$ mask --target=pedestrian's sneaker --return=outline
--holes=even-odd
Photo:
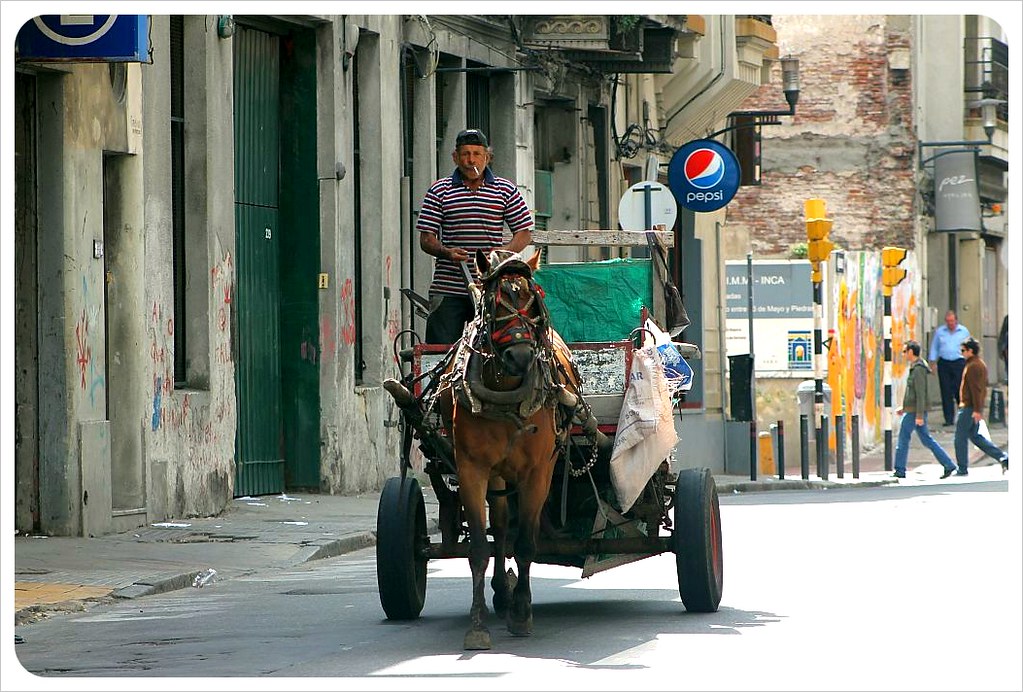
[[[955,467],[951,468],[944,469],[942,474],[940,477],[941,479],[945,479],[949,477],[956,471]]]
[[[903,472],[895,471],[892,475],[892,477],[897,478],[903,479],[906,478],[905,473]]]
[[[968,471],[966,471],[958,470],[955,475],[958,476],[966,476],[968,475]]]
[[[1008,455],[1007,455],[1001,459],[1000,462],[1003,474],[1007,472],[1009,465]]]

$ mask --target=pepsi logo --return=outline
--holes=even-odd
[[[679,205],[694,212],[710,212],[721,208],[731,201],[739,187],[739,165],[735,155],[728,147],[712,139],[701,139],[686,143],[674,153],[668,167],[668,179],[669,187]]]
[[[724,176],[725,170],[724,162],[720,154],[710,148],[699,148],[690,153],[684,162],[684,174],[687,181],[693,186],[700,189],[709,189],[719,184]]]

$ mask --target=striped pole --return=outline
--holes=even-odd
[[[822,198],[805,199],[804,206],[808,243],[808,258],[811,264],[811,276],[813,287],[814,353],[815,388],[814,393],[815,440],[817,456],[818,476],[827,479],[828,452],[827,425],[824,407],[823,372],[825,365],[823,351],[822,325],[823,319],[822,281],[823,274],[821,264],[828,261],[834,245],[828,238],[833,222],[826,217],[826,203]]]
[[[822,324],[823,314],[821,281],[816,279],[813,283],[814,353],[814,364],[815,382],[814,399],[815,435],[817,466],[817,475],[821,478],[827,478],[827,472],[824,467],[826,456],[827,440],[822,439],[826,428],[824,405],[823,376],[824,357],[823,353]],[[818,277],[820,272],[815,273]]]
[[[882,267],[883,302],[884,364],[883,377],[884,389],[884,405],[882,411],[882,420],[884,432],[884,447],[885,471],[891,471],[893,467],[892,460],[892,379],[891,375],[892,353],[891,343],[892,329],[891,299],[892,289],[904,279],[907,272],[898,266],[906,259],[907,249],[887,245],[881,251]]]
[[[890,288],[885,286],[885,293],[883,297],[884,313],[883,319],[884,351],[883,379],[884,391],[884,405],[882,411],[882,421],[884,433],[884,467],[885,471],[893,470],[892,431],[892,386],[891,367],[892,363],[891,342],[892,325]]]

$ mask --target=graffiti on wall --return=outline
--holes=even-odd
[[[222,260],[213,266],[210,271],[211,283],[211,292],[213,299],[213,304],[217,306],[215,323],[217,331],[214,337],[214,361],[218,364],[224,365],[233,362],[233,356],[230,337],[231,313],[233,302],[233,264],[231,253],[227,252]]]
[[[340,296],[342,304],[344,321],[341,333],[342,338],[345,345],[350,346],[354,345],[356,340],[356,311],[354,289],[354,283],[351,278],[347,278],[341,287]]]
[[[828,382],[832,392],[832,415],[845,414],[846,436],[851,436],[853,415],[858,415],[860,440],[871,445],[883,440],[884,374],[884,304],[881,255],[879,251],[846,252],[845,272],[833,286],[834,326],[828,358]],[[907,364],[902,352],[903,344],[910,339],[920,340],[918,320],[919,303],[914,287],[917,281],[916,255],[910,251],[901,266],[907,270],[906,278],[893,289],[891,299],[891,368],[893,408],[897,408],[904,392]]]

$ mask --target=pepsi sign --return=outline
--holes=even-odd
[[[668,172],[669,187],[680,205],[694,212],[711,212],[720,209],[731,201],[739,187],[740,175],[739,165],[736,156],[729,148],[714,140],[704,139],[689,142],[677,150],[669,163]]]

